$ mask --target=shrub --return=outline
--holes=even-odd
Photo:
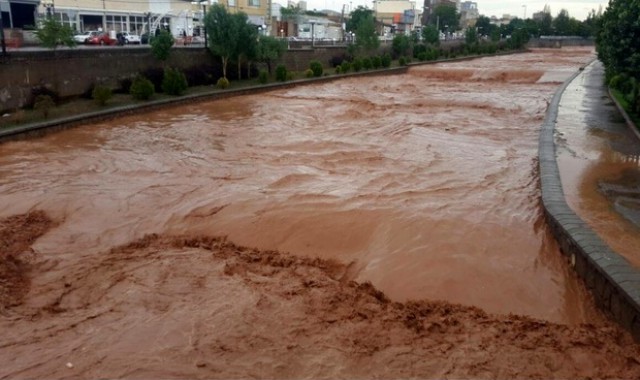
[[[615,89],[620,89],[621,83],[627,79],[628,79],[625,74],[620,74],[613,76],[609,82],[609,86]]]
[[[347,61],[344,61],[341,66],[341,71],[344,73],[348,73],[351,69],[351,63]]]
[[[305,70],[304,74],[306,78],[311,78],[315,76],[313,70],[309,68],[310,69]]]
[[[178,69],[167,68],[164,73],[164,77],[163,81],[162,86],[163,91],[168,94],[178,96],[184,93],[188,87],[188,82],[187,82],[185,74]]]
[[[162,92],[162,83],[164,79],[164,69],[156,67],[152,67],[154,68],[149,68],[141,72],[142,76],[150,81],[154,86],[155,92]]]
[[[295,77],[294,72],[290,71],[288,71],[286,75],[286,80],[291,80],[295,79]]]
[[[131,78],[125,78],[121,80],[120,81],[120,85],[119,92],[125,93],[127,94],[129,93],[132,82]]]
[[[331,67],[339,67],[345,60],[345,56],[343,55],[339,55],[341,56],[333,56],[329,61]]]
[[[310,62],[310,69],[313,71],[313,75],[316,77],[321,77],[323,73],[323,69],[322,64],[318,61],[316,60],[314,60]]]
[[[405,57],[404,56],[400,56],[398,62],[400,66],[405,66],[407,63],[407,61]]]
[[[45,119],[48,118],[50,109],[54,107],[55,103],[51,96],[47,95],[39,95],[35,98],[34,105],[34,109],[41,111]]]
[[[391,66],[391,56],[387,53],[386,53],[381,56],[381,61],[382,67],[387,68]]]
[[[382,65],[382,64],[381,60],[379,56],[375,56],[371,58],[372,66],[375,69],[379,69]]]
[[[264,84],[268,83],[268,71],[266,70],[262,70],[259,72],[258,79],[259,83]]]
[[[285,66],[283,65],[278,65],[276,68],[276,80],[281,81],[283,82],[287,80],[287,70]]]
[[[216,84],[216,87],[220,89],[225,89],[229,87],[230,83],[228,79],[224,77],[220,77],[222,78],[219,78]]]
[[[97,105],[102,106],[104,106],[107,102],[112,96],[112,91],[109,87],[98,85],[99,86],[95,86],[92,92],[92,97]]]
[[[31,93],[33,101],[32,106],[36,105],[35,104],[35,99],[40,95],[46,95],[50,97],[54,102],[54,103],[58,103],[59,97],[58,93],[50,89],[45,86],[36,86],[31,89]]]
[[[335,67],[335,74],[341,74],[341,66],[339,65]]]
[[[155,92],[154,86],[152,82],[143,76],[139,75],[134,79],[130,88],[130,93],[134,99],[139,100],[147,100],[151,98]]]
[[[355,58],[351,64],[353,71],[358,72],[362,69],[362,60],[359,58]]]
[[[372,68],[372,64],[371,59],[372,58],[366,57],[362,59],[362,65],[365,70],[369,70]]]
[[[421,52],[420,54],[419,52],[417,59],[418,57],[418,60],[422,61],[426,61],[427,59],[427,53],[425,52]]]

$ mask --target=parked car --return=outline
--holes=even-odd
[[[88,44],[97,45],[113,45],[117,43],[117,40],[115,39],[110,38],[109,34],[104,32],[100,32],[94,36],[90,37],[87,41]]]
[[[140,44],[141,42],[141,37],[135,34],[132,34],[128,32],[122,32],[122,34],[124,38],[125,44]]]
[[[74,39],[76,43],[84,43],[82,44],[88,43],[88,40],[93,37],[99,34],[101,32],[95,31],[86,31],[86,32],[79,34],[74,35]]]

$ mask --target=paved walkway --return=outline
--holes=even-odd
[[[553,98],[541,130],[539,152],[542,197],[548,223],[558,241],[563,253],[568,256],[573,267],[594,295],[596,303],[640,341],[640,232],[627,209],[637,209],[640,180],[639,160],[640,144],[635,135],[622,121],[604,86],[602,64],[595,62],[587,67],[568,84],[563,86]]]

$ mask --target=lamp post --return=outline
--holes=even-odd
[[[310,20],[311,26],[312,47],[314,47],[315,37],[315,25],[316,21],[314,20]]]
[[[0,6],[0,42],[2,54],[3,57],[6,57],[7,53],[6,48],[6,44],[4,32],[4,28],[2,14],[2,10]]]

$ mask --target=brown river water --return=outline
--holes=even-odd
[[[467,377],[478,378],[601,377],[638,378],[640,349],[598,313],[584,288],[567,267],[542,217],[537,166],[538,135],[546,108],[559,84],[595,57],[590,49],[564,49],[413,67],[404,75],[351,78],[223,100],[199,102],[77,127],[37,138],[0,144],[0,238],[8,263],[0,271],[10,281],[0,284],[0,329],[7,332],[0,340],[0,378],[275,378]]]

